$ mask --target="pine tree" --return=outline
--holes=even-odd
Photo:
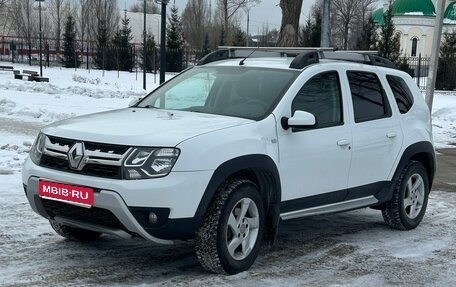
[[[157,66],[157,61],[156,63],[157,55],[157,49],[155,40],[153,35],[149,33],[147,34],[146,45],[147,52],[146,71],[149,72],[153,72]],[[144,64],[143,46],[141,46],[141,57],[140,55],[141,61],[141,68],[143,69],[144,65],[143,62]]]
[[[114,60],[118,70],[125,71],[132,71],[134,62],[133,59],[132,46],[130,42],[133,38],[131,34],[132,31],[129,25],[130,19],[126,18],[126,12],[122,21],[121,28],[116,33],[113,39],[114,56]]]
[[[378,43],[378,49],[380,56],[381,56],[390,60],[394,63],[398,63],[400,54],[400,34],[396,32],[395,26],[393,22],[393,15],[392,10],[391,1],[390,1],[388,10],[384,14],[384,23],[381,25],[380,40]]]
[[[456,34],[445,33],[443,36],[443,40],[441,44],[439,62],[437,75],[436,80],[436,89],[447,90],[456,90]]]
[[[362,31],[360,36],[357,41],[356,45],[356,49],[361,50],[366,50],[364,51],[376,49],[375,48],[376,43],[377,45],[378,38],[377,31],[377,27],[373,19],[372,15],[371,13],[368,17],[368,22],[364,23]]]
[[[63,37],[64,43],[63,56],[61,60],[62,65],[67,68],[78,68],[81,63],[80,59],[76,53],[76,36],[75,21],[71,15],[69,15],[66,20],[65,24],[65,28]]]
[[[97,32],[96,53],[94,61],[96,66],[100,69],[111,70],[113,65],[112,57],[109,45],[108,31],[106,26],[106,22],[103,20],[101,20],[97,28]]]
[[[220,31],[219,46],[225,46],[225,41],[226,35],[224,34],[226,34],[224,29],[223,27]]]
[[[246,34],[240,27],[236,26],[234,26],[232,30],[233,32],[233,40],[232,45],[235,46],[244,46],[246,43]]]
[[[211,52],[209,38],[209,34],[207,33],[206,32],[202,48],[202,53],[201,57],[202,57],[210,53]]]
[[[313,21],[309,18],[306,22],[305,26],[302,29],[302,35],[301,46],[306,47],[320,47],[321,37],[321,27],[322,17],[321,10],[315,10],[314,13],[314,19]]]
[[[183,40],[182,25],[180,17],[178,15],[178,9],[174,4],[171,8],[171,14],[169,18],[168,17],[169,24],[167,29],[166,40],[167,53],[166,56],[166,70],[172,72],[180,72],[183,68],[184,41]]]

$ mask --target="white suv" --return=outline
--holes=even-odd
[[[310,51],[295,49],[257,49],[225,48],[208,55],[196,66],[183,72],[128,108],[84,116],[58,122],[42,129],[23,167],[23,185],[32,209],[47,219],[58,234],[73,240],[92,240],[104,233],[127,238],[141,238],[168,245],[175,240],[195,239],[197,257],[208,271],[233,274],[248,269],[254,262],[264,241],[272,243],[277,233],[279,221],[312,215],[370,207],[381,210],[386,223],[396,229],[414,229],[424,216],[435,171],[435,157],[431,134],[430,114],[421,94],[409,75],[391,67],[387,60],[371,55],[344,52]]]

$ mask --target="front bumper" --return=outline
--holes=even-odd
[[[44,217],[66,225],[119,236],[124,238],[139,237],[161,244],[170,244],[175,239],[186,239],[192,237],[200,221],[195,214],[201,199],[212,173],[207,171],[169,174],[167,177],[148,180],[138,180],[134,181],[106,179],[81,175],[44,168],[36,165],[28,159],[24,164],[22,173],[28,201],[35,212]],[[40,178],[58,182],[81,185],[94,188],[94,203],[92,208],[88,209],[67,204],[43,199],[38,196],[38,183]],[[147,221],[147,215],[149,211],[158,212],[159,217],[165,218],[157,225],[150,225]],[[50,206],[60,211],[64,208],[64,212],[58,212],[50,211]]]

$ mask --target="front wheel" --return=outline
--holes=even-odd
[[[254,262],[259,252],[263,236],[265,223],[265,214],[263,201],[256,185],[251,180],[228,180],[219,190],[214,200],[211,204],[196,235],[196,253],[200,262],[205,269],[212,272],[234,274],[247,270]]]
[[[429,191],[429,182],[426,169],[420,162],[413,161],[406,166],[402,172],[397,182],[394,190],[392,199],[387,203],[382,213],[385,222],[391,227],[395,229],[408,230],[416,228],[420,223],[425,213],[428,201]]]

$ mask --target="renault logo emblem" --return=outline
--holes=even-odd
[[[72,146],[68,152],[68,159],[71,169],[78,170],[82,170],[85,164],[84,160],[84,152],[85,150],[84,143],[80,142],[77,142]]]

